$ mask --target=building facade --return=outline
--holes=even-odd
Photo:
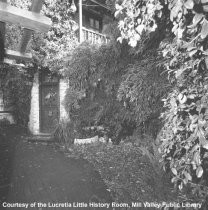
[[[68,119],[67,113],[64,107],[63,103],[66,91],[68,87],[68,81],[63,78],[59,78],[55,76],[51,77],[47,72],[35,73],[31,94],[31,107],[28,126],[31,133],[35,135],[42,134],[48,134],[52,133],[55,129],[57,125],[60,120]],[[82,18],[81,24],[81,34],[79,30],[78,36],[83,36],[80,38],[80,42],[84,41],[88,41],[89,43],[96,44],[106,43],[110,40],[103,32],[103,28],[111,18],[109,10],[106,5],[99,3],[105,1],[86,0],[84,1],[78,0],[83,3],[82,8],[82,14],[79,13],[78,9],[74,15],[74,20],[80,24],[80,18]],[[77,1],[76,8],[81,8]]]

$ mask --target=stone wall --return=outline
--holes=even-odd
[[[40,132],[40,124],[39,109],[40,111],[39,104],[39,75],[37,72],[34,76],[33,84],[31,92],[31,104],[29,120],[29,126],[28,124],[29,129],[32,134],[39,134]]]

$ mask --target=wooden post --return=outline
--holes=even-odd
[[[5,37],[5,23],[0,21],[0,30],[3,41],[4,41]],[[7,0],[0,0],[1,2],[5,2],[6,4]]]
[[[0,21],[0,49],[1,47],[0,52],[0,63],[3,62],[5,55],[5,32],[6,26],[5,28],[5,23]],[[6,3],[8,1],[6,0],[0,0],[1,1]]]
[[[79,42],[82,43],[83,41],[83,32],[82,27],[83,23],[82,18],[82,0],[79,0]]]
[[[32,54],[30,53],[24,53],[22,54],[21,52],[10,50],[7,49],[5,55],[6,53],[6,57],[10,59],[16,59],[14,60],[19,59],[27,61],[30,61],[32,58]]]
[[[31,36],[33,32],[32,30],[25,28],[23,34],[20,47],[20,51],[21,53],[25,53],[27,46],[31,38]],[[43,1],[44,0],[33,0],[32,3],[30,11],[37,13],[39,13],[42,7]]]
[[[110,11],[110,8],[104,4],[97,2],[97,0],[91,0],[92,2]]]

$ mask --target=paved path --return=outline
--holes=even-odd
[[[102,202],[111,202],[111,199],[98,173],[93,170],[92,166],[83,160],[79,160],[67,158],[65,154],[57,149],[52,145],[40,143],[32,143],[22,140],[18,140],[15,145],[11,180],[11,184],[7,198],[8,205],[11,203],[23,203],[30,204],[37,202],[44,204],[45,202],[48,207],[44,208],[37,207],[37,203],[34,208],[30,207],[26,209],[52,209],[77,209],[88,209],[92,210],[92,207],[81,208],[85,205],[82,202],[89,204],[89,201]],[[70,206],[74,201],[79,203],[74,207],[51,207],[55,204],[58,205],[61,203],[65,203],[62,205]],[[26,208],[22,207],[18,208],[19,207],[8,208],[1,206],[1,209],[10,209],[14,210],[17,209],[22,210]],[[49,208],[49,202],[51,203]]]

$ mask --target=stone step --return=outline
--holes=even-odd
[[[54,142],[53,136],[49,134],[38,134],[40,135],[35,135],[27,137],[27,140],[31,142],[50,142],[48,143],[52,142],[50,143]]]

